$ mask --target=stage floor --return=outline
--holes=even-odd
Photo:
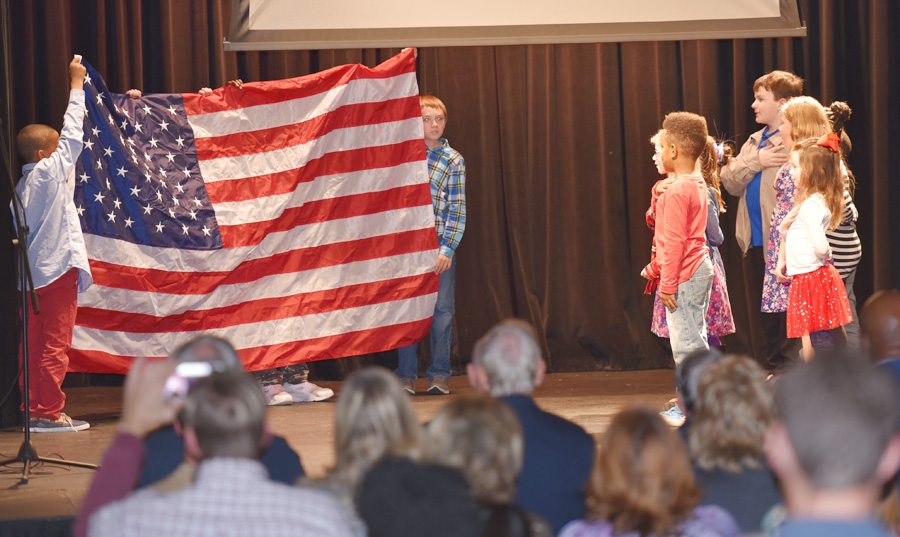
[[[673,370],[650,371],[565,373],[550,374],[535,395],[540,407],[576,422],[596,437],[604,431],[617,411],[630,404],[642,404],[661,409],[673,395]],[[92,470],[44,465],[34,469],[29,485],[17,486],[21,471],[21,463],[0,468],[0,519],[67,517],[76,513],[93,474]],[[68,390],[67,414],[90,421],[91,430],[76,433],[32,435],[32,444],[40,455],[98,464],[114,433],[121,403],[121,388],[87,387]],[[285,437],[300,454],[307,473],[312,476],[320,476],[333,460],[332,446],[334,402],[325,402],[270,408],[271,429]],[[465,376],[451,379],[452,396],[446,397],[417,396],[412,398],[413,407],[420,421],[428,421],[440,406],[456,395],[472,393]],[[0,458],[14,457],[22,441],[22,432],[7,430],[0,433]],[[341,382],[320,382],[333,389],[340,395]],[[425,380],[420,379],[418,389],[424,389]]]

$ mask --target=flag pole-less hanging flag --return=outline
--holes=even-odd
[[[349,64],[300,78],[244,84],[243,89],[227,86],[206,97],[195,94],[156,94],[137,99],[109,92],[98,72],[88,64],[83,151],[77,164],[75,197],[95,284],[81,294],[70,358],[71,371],[124,373],[135,356],[164,356],[198,334],[220,335],[235,344],[248,370],[261,370],[306,361],[351,356],[391,349],[419,340],[430,328],[439,281],[433,271],[437,246],[413,53],[410,48],[375,68]]]

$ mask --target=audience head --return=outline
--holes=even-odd
[[[437,465],[419,464],[408,459],[388,457],[375,464],[362,480],[356,496],[357,511],[366,525],[369,537],[471,537],[480,535],[479,508],[463,475],[453,469]]]
[[[684,413],[689,416],[694,412],[698,382],[701,376],[709,366],[721,360],[723,356],[719,350],[715,348],[699,349],[688,354],[681,363],[677,365],[675,373],[676,391],[679,397],[679,405]]]
[[[29,124],[22,128],[18,133],[16,137],[16,142],[17,150],[20,156],[25,163],[35,163],[44,158],[48,157],[54,153],[59,140],[59,133],[50,126],[42,124]]]
[[[420,428],[412,411],[409,400],[394,375],[381,367],[370,367],[353,373],[347,380],[338,400],[335,418],[335,456],[336,464],[330,476],[352,488],[373,463],[387,455],[416,457],[419,443]]]
[[[707,144],[708,136],[706,121],[704,117],[688,112],[672,112],[665,116],[662,126],[664,132],[661,138],[663,148],[661,159],[666,170],[670,172],[675,171],[675,163],[679,161],[695,163],[700,156]]]
[[[695,484],[692,468],[682,443],[677,433],[666,425],[656,412],[645,408],[635,407],[624,410],[617,415],[603,437],[591,481],[587,502],[589,514],[592,518],[606,520],[614,525],[616,534],[634,532],[644,535],[667,535],[674,531],[679,523],[689,516],[700,500],[700,493]]]
[[[782,107],[782,124],[779,130],[785,145],[789,150],[797,143],[810,138],[819,138],[831,131],[831,123],[826,114],[826,110],[818,100],[808,96],[800,96],[789,99]]]
[[[171,358],[178,363],[189,362],[208,362],[212,367],[213,371],[219,372],[230,371],[242,371],[242,363],[236,350],[230,342],[225,339],[214,336],[204,335],[195,338],[181,345],[171,354]]]
[[[185,451],[190,458],[197,460],[219,457],[256,459],[260,456],[263,439],[266,401],[255,380],[247,373],[232,370],[223,372],[215,372],[197,382],[184,401],[179,417],[185,443]]]
[[[860,313],[860,322],[863,346],[876,361],[892,358],[900,358],[900,291],[893,289],[877,291],[866,301]]]
[[[496,396],[502,396],[514,394],[530,394],[543,380],[546,366],[542,358],[541,351],[533,327],[524,321],[515,319],[507,319],[494,326],[482,338],[477,341],[473,350],[472,360],[467,369],[470,382],[476,390]]]
[[[423,450],[423,457],[426,461],[459,469],[466,477],[477,500],[492,504],[509,504],[513,502],[516,492],[516,481],[523,462],[524,452],[523,438],[516,416],[508,406],[499,400],[484,396],[472,396],[454,400],[442,407],[428,425]]]
[[[877,491],[883,483],[895,473],[900,462],[900,447],[894,435],[898,416],[898,399],[893,382],[857,353],[845,351],[819,352],[811,362],[796,367],[778,379],[775,384],[775,398],[778,414],[766,437],[766,452],[771,468],[780,477],[789,501],[791,495],[799,497],[808,491],[846,491],[862,488]]]
[[[721,469],[738,473],[746,468],[758,468],[764,456],[763,447],[766,432],[774,414],[774,403],[769,384],[765,380],[766,374],[753,360],[745,356],[729,355],[705,369],[697,385],[697,397],[688,434],[690,452],[695,463],[705,470]]]

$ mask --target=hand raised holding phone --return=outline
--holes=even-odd
[[[176,371],[176,363],[170,359],[158,359],[138,358],[134,362],[125,382],[122,415],[118,425],[119,431],[143,438],[149,433],[173,421],[181,405],[181,400],[167,397],[165,387],[168,381]]]

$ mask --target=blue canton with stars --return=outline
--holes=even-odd
[[[136,99],[120,94],[110,93],[98,72],[88,62],[83,62],[89,72],[84,85],[87,114],[84,123],[84,148],[76,166],[75,202],[83,231],[92,234],[116,238],[143,245],[201,250],[222,248],[222,240],[211,203],[201,176],[192,129],[188,123],[181,94],[155,94]]]

